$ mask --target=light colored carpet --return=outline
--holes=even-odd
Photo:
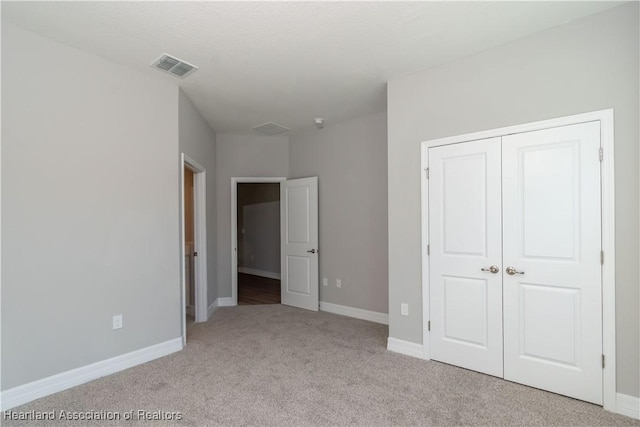
[[[147,421],[40,423],[34,422],[4,421],[2,425],[174,425],[195,426],[218,425],[270,425],[274,426],[341,425],[381,426],[394,425],[545,425],[571,426],[602,425],[639,426],[640,422],[604,411],[601,407],[440,363],[423,361],[386,351],[387,326],[321,312],[315,313],[280,305],[220,307],[206,324],[190,324],[186,350],[36,401],[15,409],[19,411],[125,411],[135,410],[181,412],[183,420],[170,422]]]

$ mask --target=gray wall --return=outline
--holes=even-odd
[[[254,133],[252,134],[217,134],[216,139],[217,219],[218,276],[218,297],[231,297],[231,177],[287,177],[289,170],[289,136],[268,136]]]
[[[239,230],[238,250],[240,259],[241,245],[243,253],[243,262],[238,261],[238,266],[263,272],[279,274],[281,269],[280,262],[280,201],[275,201],[242,206],[243,225]]]
[[[179,150],[187,155],[206,169],[206,186],[207,266],[207,278],[208,282],[207,299],[208,306],[214,302],[218,295],[217,282],[217,241],[216,180],[216,151],[215,144],[216,136],[213,130],[200,114],[186,94],[179,89],[178,103],[179,107]]]
[[[325,128],[293,133],[290,144],[290,178],[319,176],[320,276],[329,278],[329,287],[320,286],[320,301],[384,313],[388,311],[387,228],[387,155],[386,150],[387,136],[386,113],[378,113],[373,115],[334,124],[328,123]],[[342,288],[336,288],[336,279],[342,279]]]
[[[169,340],[180,337],[179,216],[178,105],[176,87],[58,43],[2,22],[2,231],[2,390]],[[124,329],[112,331],[112,315],[124,314]]]
[[[639,255],[638,192],[639,48],[638,3],[634,2],[520,40],[437,68],[391,81],[388,85],[389,269],[390,336],[415,343],[422,343],[420,235],[420,141],[609,108],[615,109],[616,255],[616,281],[618,392],[640,397],[639,320]],[[400,316],[400,302],[411,303],[409,316]]]

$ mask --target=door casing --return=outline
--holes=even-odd
[[[603,370],[603,408],[610,411],[616,411],[616,353],[615,330],[615,222],[614,177],[614,131],[613,108],[592,112],[478,132],[424,141],[421,144],[421,216],[422,276],[423,358],[430,361],[430,333],[427,325],[430,318],[429,301],[430,292],[428,255],[429,233],[429,202],[427,169],[429,164],[428,149],[432,147],[473,141],[519,133],[534,131],[575,124],[596,121],[600,121],[602,157],[601,171],[602,247],[604,254],[604,263],[602,267],[602,276],[603,350],[606,360]]]
[[[183,346],[186,345],[186,272],[184,260],[185,256],[184,241],[185,241],[184,172],[185,167],[194,172],[194,251],[198,254],[194,269],[195,279],[195,322],[206,322],[208,318],[207,295],[207,242],[206,219],[206,168],[182,152],[180,157],[180,241],[181,291],[181,326]]]

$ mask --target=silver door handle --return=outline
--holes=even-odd
[[[505,271],[506,271],[507,274],[512,275],[519,274],[521,275],[525,273],[524,271],[518,271],[513,267],[509,266],[511,267],[507,267]]]
[[[481,271],[491,272],[491,273],[495,274],[499,272],[499,268],[495,265],[493,265],[488,268],[481,268]]]
[[[312,250],[307,250],[308,254],[309,253],[315,254],[316,253],[316,249],[310,249]]]

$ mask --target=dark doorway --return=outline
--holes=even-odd
[[[237,225],[238,281],[238,305],[261,304],[280,304],[280,183],[237,183]]]

